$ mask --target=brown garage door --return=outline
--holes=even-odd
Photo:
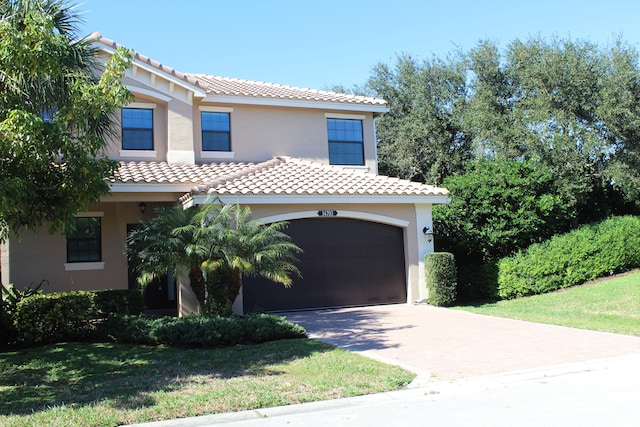
[[[292,288],[286,288],[262,278],[245,278],[243,285],[244,312],[260,310],[269,311],[382,304],[407,302],[403,234],[402,228],[383,224],[344,218],[309,218],[290,221],[286,231],[295,243],[303,249],[304,253],[299,255],[299,267],[304,278],[294,280]]]

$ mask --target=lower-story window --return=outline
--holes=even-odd
[[[75,217],[73,225],[67,236],[67,263],[74,263],[98,262],[102,260],[101,245],[101,217]]]

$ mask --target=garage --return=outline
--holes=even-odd
[[[299,310],[303,309],[405,303],[407,299],[403,228],[395,226],[361,220],[335,217],[319,217],[291,220],[286,231],[295,243],[305,251],[298,256],[302,278],[294,279],[293,287],[287,288],[262,278],[245,278],[243,284],[243,298],[244,312],[263,311]]]

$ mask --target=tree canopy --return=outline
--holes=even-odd
[[[493,42],[482,41],[468,52],[458,52],[445,60],[435,59],[420,61],[407,55],[399,55],[394,68],[378,63],[368,83],[369,88],[388,101],[390,110],[379,122],[378,139],[380,170],[385,173],[432,184],[441,184],[446,177],[465,173],[475,160],[483,158],[534,162],[548,168],[553,175],[557,193],[567,198],[573,208],[567,215],[583,223],[609,215],[627,203],[637,203],[640,187],[640,72],[637,51],[620,40],[605,48],[585,41],[533,38],[526,41],[515,40],[502,50]]]
[[[72,5],[64,0],[5,0],[0,2],[0,239],[5,239],[8,235],[47,224],[52,232],[67,225],[75,213],[98,201],[109,189],[105,179],[113,174],[117,164],[105,157],[106,138],[113,129],[113,112],[130,100],[131,95],[120,79],[131,60],[130,52],[118,49],[102,68],[97,60],[97,51],[91,47],[90,40],[78,38],[77,25],[81,22]]]
[[[421,62],[407,55],[398,56],[394,69],[382,63],[376,66],[367,86],[389,102],[390,111],[379,121],[378,142],[380,169],[384,173],[433,184],[441,184],[445,177],[464,173],[473,159],[492,158],[539,162],[552,170],[558,192],[572,198],[573,214],[583,221],[594,220],[594,204],[600,217],[610,214],[624,200],[634,203],[640,194],[640,70],[637,50],[619,40],[609,47],[603,48],[585,41],[533,38],[526,41],[514,40],[502,51],[494,42],[482,41],[467,53],[460,52],[444,60],[434,59]]]
[[[515,40],[502,49],[495,42],[481,41],[467,52],[455,52],[443,59],[420,60],[405,54],[399,55],[393,65],[377,64],[367,84],[367,90],[387,100],[390,111],[378,121],[377,138],[380,171],[385,174],[446,187],[451,191],[452,203],[434,208],[436,249],[453,251],[459,264],[459,294],[471,298],[492,296],[495,283],[495,261],[531,244],[581,224],[593,222],[614,214],[640,213],[640,66],[637,50],[620,40],[605,48],[583,40],[544,39],[536,37],[527,40]]]

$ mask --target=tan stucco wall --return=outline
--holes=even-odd
[[[218,105],[234,108],[230,114],[231,122],[231,150],[235,153],[233,161],[263,161],[278,156],[290,156],[328,164],[328,138],[326,113],[337,113],[330,110],[272,107],[224,104]],[[363,125],[363,133],[365,157],[365,165],[371,171],[375,171],[376,156],[374,139],[373,114],[357,114],[353,116],[364,116]],[[199,106],[197,104],[194,108],[194,142],[197,161],[210,161],[201,157],[201,130]],[[210,104],[208,106],[215,107],[216,105]]]
[[[66,240],[61,234],[49,235],[45,226],[36,232],[23,232],[19,238],[12,237],[9,242],[10,260],[8,260],[7,278],[3,267],[3,281],[12,282],[18,287],[24,287],[32,283],[38,283],[45,278],[50,284],[43,289],[47,291],[62,291],[84,289],[126,289],[128,285],[127,260],[124,251],[126,239],[126,228],[128,223],[137,223],[141,215],[136,201],[127,203],[104,203],[90,207],[89,212],[102,212],[102,258],[104,269],[73,271],[65,271],[66,255]],[[147,203],[146,215],[153,211],[154,203]]]
[[[140,200],[123,194],[113,195],[118,202],[104,203],[91,207],[90,211],[102,212],[102,253],[105,269],[82,271],[65,271],[66,253],[66,242],[62,235],[50,236],[44,228],[38,232],[27,232],[22,234],[20,239],[12,238],[3,246],[2,259],[3,284],[11,282],[20,288],[45,279],[50,282],[45,291],[62,291],[84,289],[126,289],[128,284],[127,260],[124,254],[127,224],[136,223],[143,216],[152,216],[154,208],[163,204],[146,200],[146,213],[140,214],[138,204]],[[407,303],[427,298],[422,269],[424,251],[433,250],[432,245],[426,246],[421,230],[430,220],[431,205],[421,205],[422,213],[418,213],[414,204],[361,204],[351,203],[329,204],[320,203],[312,204],[267,204],[251,205],[254,217],[275,220],[318,217],[318,210],[335,210],[341,218],[354,218],[391,224],[403,228],[405,261],[407,280]],[[186,305],[184,314],[198,308],[188,287],[180,286],[180,298]],[[10,258],[6,255],[8,246]]]
[[[153,102],[157,107],[153,109],[154,131],[154,145],[155,157],[147,157],[125,156],[121,155],[122,144],[121,131],[121,115],[119,109],[114,117],[114,119],[118,127],[114,136],[107,138],[107,148],[106,152],[108,157],[115,160],[130,161],[154,161],[158,162],[167,160],[168,140],[168,126],[167,122],[168,116],[168,109],[167,104]],[[135,102],[152,102],[148,100],[138,100]]]
[[[167,82],[159,78],[152,85],[149,74],[139,69],[134,77],[130,72],[124,80],[134,95],[133,102],[157,104],[154,110],[154,145],[155,157],[139,156],[122,156],[120,131],[109,141],[108,156],[116,160],[133,161],[168,161],[176,163],[223,161],[264,161],[276,156],[291,156],[328,164],[328,142],[326,114],[344,114],[348,112],[332,110],[223,103],[216,104],[202,103],[198,98],[191,98],[182,93],[184,89],[173,86],[173,93],[168,89]],[[231,149],[234,154],[231,159],[226,155],[218,159],[202,157],[200,107],[222,107],[231,110]],[[363,132],[365,164],[369,171],[376,172],[376,155],[373,113],[355,112],[347,116],[363,117]],[[114,118],[119,125],[120,117],[119,110]],[[172,100],[167,101],[169,94]]]

